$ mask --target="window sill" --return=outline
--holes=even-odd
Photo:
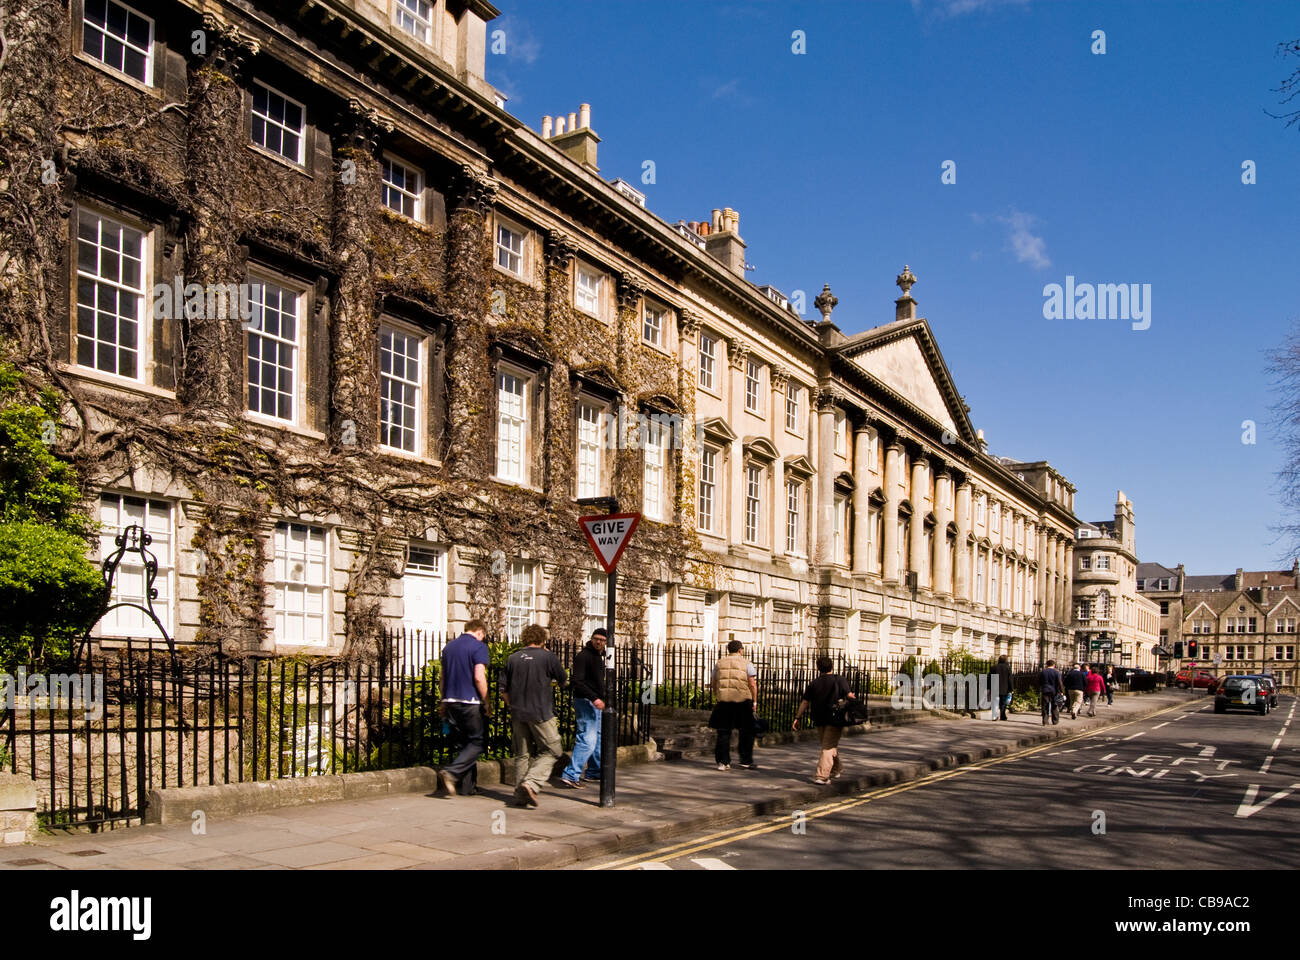
[[[74,55],[74,59],[86,64],[108,75],[114,79],[130,86],[159,100],[163,100],[163,92],[161,88],[151,83],[142,82],[78,49]],[[156,79],[159,66],[157,62],[158,44],[155,36],[154,43],[155,49],[151,58],[151,64]]]
[[[327,439],[326,434],[297,424],[292,422],[280,420],[255,413],[251,411],[244,411],[244,419],[250,423],[262,427],[287,431],[305,437],[322,441]]]
[[[93,385],[128,391],[142,396],[169,399],[175,399],[176,395],[174,391],[154,386],[139,380],[135,380],[77,365],[59,362],[60,371],[75,379],[81,380]]]
[[[535,287],[538,285],[526,275],[522,273],[515,273],[501,266],[496,262],[494,256],[493,263],[493,268],[495,272],[513,281]]]
[[[290,170],[303,175],[309,179],[313,176],[304,163],[293,161],[282,155],[274,152],[250,140],[246,145],[249,150],[255,154],[269,159]],[[305,150],[310,126],[302,132],[303,144]]]
[[[494,482],[504,486],[514,488],[523,491],[539,494],[545,493],[540,487],[534,486],[526,482],[504,478],[493,474],[489,479]]]

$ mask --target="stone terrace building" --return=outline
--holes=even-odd
[[[1156,650],[1160,620],[1159,607],[1154,601],[1138,594],[1136,576],[1138,566],[1135,548],[1135,520],[1132,501],[1118,491],[1113,520],[1080,524],[1076,537],[1074,580],[1074,627],[1078,650],[1077,656],[1087,662],[1110,662],[1154,671],[1158,665]],[[1113,649],[1109,654],[1090,647],[1093,640],[1111,642]]]
[[[1161,631],[1168,631],[1171,670],[1192,664],[1215,667],[1218,672],[1272,672],[1281,686],[1294,691],[1297,684],[1297,625],[1300,621],[1300,560],[1288,570],[1248,571],[1239,568],[1231,575],[1187,575],[1182,564],[1173,569],[1152,563],[1139,564],[1138,591],[1162,604]]]
[[[1068,655],[1075,489],[1050,464],[990,457],[909,289],[917,278],[904,268],[893,319],[851,337],[840,332],[829,287],[815,301],[821,320],[808,323],[779,292],[746,281],[738,213],[721,207],[704,220],[669,224],[649,211],[637,190],[599,176],[590,108],[543,120],[540,134],[509,115],[483,73],[493,7],[482,0],[256,0],[34,0],[8,25],[9,59],[0,81],[0,155],[16,186],[0,223],[11,258],[0,281],[0,318],[33,381],[58,384],[73,400],[59,444],[91,484],[108,549],[117,530],[135,522],[152,533],[160,615],[180,643],[207,642],[236,655],[364,652],[386,623],[434,631],[476,614],[512,635],[531,620],[573,639],[603,617],[606,584],[577,528],[578,498],[609,496],[645,517],[620,566],[618,636],[655,642],[729,640],[841,648],[852,653],[936,655],[955,645],[1024,657]],[[104,638],[150,635],[145,623],[119,614],[103,623]],[[140,566],[122,568],[118,598],[143,596]]]

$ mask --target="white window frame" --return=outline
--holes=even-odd
[[[424,448],[426,400],[423,387],[427,349],[427,339],[421,332],[384,320],[380,325],[380,380],[379,443],[382,448],[398,453],[418,456]],[[388,387],[391,382],[404,392],[411,391],[414,395],[409,404],[404,396],[395,403],[400,408],[411,407],[414,419],[410,428],[404,423],[393,423],[388,415],[395,406],[389,401]],[[409,353],[398,354],[394,348],[398,337],[409,343],[413,340],[416,352],[414,357],[415,375],[411,380],[409,366],[412,359]],[[386,353],[393,358],[406,360],[408,369],[401,373],[384,371]],[[411,447],[386,442],[395,430],[404,441],[407,431],[411,434]],[[385,335],[392,337],[393,346],[385,350]]]
[[[161,498],[129,491],[101,491],[98,504],[98,517],[101,523],[99,538],[99,562],[116,552],[115,538],[129,526],[137,523],[153,538],[147,548],[157,560],[157,574],[154,584],[159,596],[152,601],[155,613],[169,634],[174,635],[176,559],[175,503]],[[160,639],[156,626],[141,612],[130,608],[119,608],[108,613],[96,626],[96,636],[108,638],[120,637]],[[113,591],[107,603],[132,602],[148,607],[144,592],[147,585],[143,563],[137,562],[138,554],[124,553],[113,583]],[[140,518],[125,516],[127,500],[140,501]],[[139,584],[139,590],[123,593],[126,583]],[[139,624],[122,625],[125,617],[139,618]],[[153,522],[160,517],[163,523]]]
[[[744,400],[745,410],[758,416],[762,416],[761,399],[762,395],[761,384],[761,369],[759,364],[751,358],[746,358]]]
[[[642,338],[645,343],[659,349],[663,349],[668,313],[667,309],[651,303],[647,302],[643,305]]]
[[[847,457],[847,418],[843,411],[836,409],[833,414],[833,446],[835,456]]]
[[[699,472],[697,487],[697,526],[701,531],[714,533],[720,503],[718,495],[719,487],[718,483],[719,465],[721,458],[720,448],[704,443],[700,449]]]
[[[509,642],[518,642],[520,633],[524,627],[533,622],[536,603],[535,564],[527,561],[512,561],[507,582],[505,636]]]
[[[305,348],[304,292],[276,278],[250,270],[248,278],[253,315],[247,325],[244,347],[245,364],[244,381],[244,404],[246,414],[252,418],[281,425],[301,423],[302,392]],[[252,365],[251,350],[255,336],[260,340],[269,340],[292,349],[292,383],[289,396],[291,416],[287,418],[251,408],[248,394],[251,387]],[[295,335],[292,340],[281,335],[269,335],[264,328],[267,286],[273,287],[292,297],[294,306]],[[278,396],[280,392],[277,378],[272,393]],[[280,366],[277,359],[276,368]]]
[[[665,484],[670,427],[652,415],[646,418],[646,431],[643,444],[644,453],[642,510],[646,518],[659,521],[666,518],[666,488]]]
[[[785,521],[786,554],[796,556],[803,556],[800,532],[802,513],[802,481],[797,479],[787,479],[785,494]]]
[[[386,151],[382,156],[381,167],[381,203],[385,208],[398,215],[418,223],[423,221],[423,193],[425,180],[423,170],[403,158]],[[389,170],[399,168],[405,182],[414,186],[402,186],[389,179]],[[404,209],[405,204],[400,201],[410,200],[411,209],[409,213]],[[390,201],[394,195],[399,199],[399,205],[395,207]]]
[[[581,312],[599,319],[601,315],[601,302],[603,297],[605,276],[601,271],[577,261],[574,273],[574,286],[573,303],[575,308]],[[584,283],[584,279],[588,281],[594,281],[594,285],[590,282]]]
[[[305,105],[267,84],[253,79],[249,92],[250,100],[250,141],[255,148],[269,155],[289,162],[301,167],[306,166],[304,162],[308,128]],[[259,143],[256,137],[256,122],[259,118],[263,123],[265,132],[272,124],[281,131],[281,145],[285,133],[294,133],[298,138],[298,147],[296,156],[291,156],[264,143]],[[281,98],[288,105],[296,106],[301,112],[301,127],[295,131],[286,124],[271,117],[269,112],[271,95]],[[268,92],[268,114],[260,114],[256,112],[255,104],[256,92],[259,87]]]
[[[793,381],[789,381],[786,388],[785,407],[785,429],[793,434],[801,435],[800,424],[801,398],[801,386]]]
[[[745,508],[743,538],[746,543],[757,545],[761,543],[762,533],[762,507],[763,467],[756,463],[748,463],[745,468]]]
[[[718,361],[718,352],[719,338],[707,332],[701,331],[699,335],[698,350],[698,363],[697,380],[700,388],[710,392],[716,392],[716,373]],[[706,343],[710,346],[706,351]]]
[[[423,43],[432,44],[434,16],[436,12],[434,4],[428,0],[393,0],[393,22],[399,29]],[[427,20],[420,16],[420,6],[428,7]],[[410,20],[410,26],[406,21]]]
[[[151,262],[152,248],[150,232],[94,208],[82,207],[75,222],[75,246],[73,257],[78,266],[72,295],[76,305],[77,327],[74,334],[75,362],[79,369],[93,371],[94,375],[134,383],[145,383],[151,359],[152,324],[152,306],[146,296],[152,280]],[[101,312],[99,294],[104,287],[114,294],[119,303],[124,296],[133,296],[136,304],[135,335],[135,374],[130,376],[117,372],[123,348],[121,335],[123,324],[131,321],[123,314],[113,311],[115,340],[111,343],[98,339]],[[139,235],[138,287],[122,282],[122,250],[107,252],[119,262],[117,275],[115,279],[100,273],[106,249],[103,245],[106,224],[115,228],[119,240],[124,241],[128,233]],[[88,220],[95,220],[95,239],[96,263],[94,274],[81,269],[80,257],[82,245],[91,242],[81,239],[81,225]],[[102,370],[97,364],[102,349],[111,347],[114,354],[114,371]],[[82,280],[90,281],[95,291],[95,298],[92,304],[81,304],[79,286]],[[81,333],[82,308],[91,314],[92,335],[86,336]],[[83,342],[91,346],[91,363],[82,363],[81,356]]]
[[[273,534],[273,554],[272,572],[274,635],[277,644],[293,646],[329,646],[331,639],[330,618],[332,601],[330,583],[331,546],[329,530],[323,527],[294,520],[277,522]],[[303,551],[291,550],[291,537],[296,527],[302,529],[306,537]],[[319,619],[321,637],[316,641],[309,638],[307,627],[312,619]],[[302,626],[300,639],[290,639],[290,624],[298,620]],[[294,576],[295,570],[292,565],[300,560],[305,562],[301,579]],[[319,612],[308,612],[308,599],[318,597]],[[319,566],[313,566],[313,543],[319,543]],[[291,610],[290,600],[293,596],[301,597],[301,605]]]
[[[81,53],[96,63],[133,82],[149,87],[154,87],[155,52],[155,20],[135,8],[118,0],[106,0],[105,11],[106,20],[103,27],[88,20],[85,3],[82,10],[82,38]],[[119,36],[108,31],[108,9],[112,6],[120,7],[129,15],[146,21],[149,33],[146,49],[142,49],[129,41],[125,35]],[[144,78],[137,77],[125,70],[127,49],[144,55]],[[106,42],[111,39],[122,46],[122,67],[116,66],[104,57]],[[85,48],[87,31],[92,31],[100,36],[100,47],[101,55],[97,56]]]
[[[846,538],[848,527],[847,518],[849,498],[843,495],[834,495],[834,512],[832,534],[832,554],[834,563],[842,565],[847,564],[847,551]]]
[[[1111,569],[1110,556],[1104,553],[1096,555],[1095,570],[1104,570],[1108,571]]]
[[[607,412],[606,406],[583,394],[577,400],[575,407],[575,476],[576,498],[600,496],[604,491],[605,470],[603,465]]]
[[[607,628],[608,575],[590,570],[587,574],[586,597],[586,608],[584,620],[584,637],[590,637],[595,628]]]
[[[523,369],[503,362],[498,365],[495,380],[497,410],[496,423],[496,447],[494,479],[502,482],[527,486],[531,476],[530,463],[533,446],[532,430],[533,426],[532,405],[536,377]],[[507,440],[503,436],[504,421],[508,416],[513,421],[517,419],[519,423],[511,429],[518,431],[518,475],[503,470],[502,445]],[[520,386],[519,396],[520,416],[516,418],[504,410],[502,400],[507,378]],[[506,465],[512,464],[517,459],[511,456]],[[512,389],[510,396],[516,395]]]
[[[503,273],[519,279],[526,279],[528,271],[529,232],[513,222],[497,217],[494,234],[494,266]],[[509,263],[512,258],[518,258],[518,269],[511,269]],[[511,238],[518,238],[518,251],[510,242]],[[503,243],[503,233],[508,235]],[[506,262],[502,262],[503,256]]]

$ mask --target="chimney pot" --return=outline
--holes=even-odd
[[[719,231],[723,229],[721,224],[722,220],[722,210],[715,208],[711,212],[711,229],[714,231]]]
[[[697,232],[702,236],[710,236],[710,226],[708,222],[699,222]]]
[[[578,129],[577,118],[577,114],[571,111],[568,115],[568,127],[570,131],[574,131]]]
[[[564,115],[556,116],[555,125],[555,135],[558,136],[564,134],[566,121]]]
[[[542,135],[544,139],[550,139],[553,133],[553,118],[548,115],[542,118]]]
[[[582,103],[579,109],[579,126],[582,128],[590,128],[591,109],[590,104]]]

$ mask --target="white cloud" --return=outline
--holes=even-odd
[[[910,0],[915,13],[942,18],[958,17],[968,13],[992,10],[996,8],[1010,6],[1027,6],[1031,0]]]
[[[1011,229],[1008,238],[1009,246],[1015,254],[1018,262],[1028,263],[1036,269],[1043,269],[1050,266],[1051,262],[1046,253],[1044,237],[1034,234],[1031,228],[1039,221],[1031,214],[1018,211],[1013,208],[1009,216],[996,218]]]
[[[739,81],[738,77],[716,87],[712,92],[712,99],[719,99],[730,96],[738,95]]]

